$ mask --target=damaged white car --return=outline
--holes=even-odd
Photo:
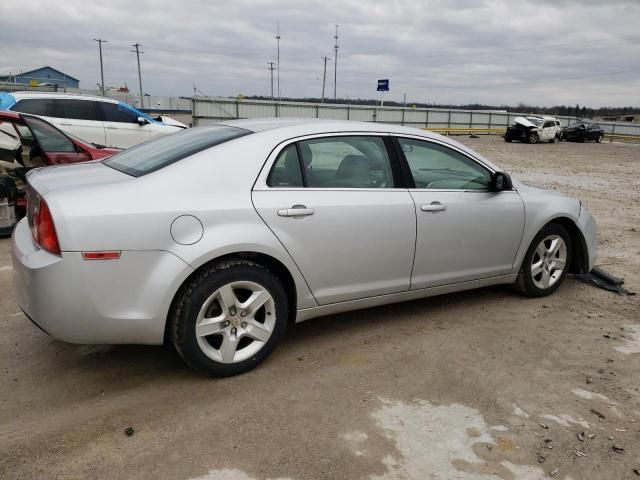
[[[506,142],[510,142],[514,140],[533,144],[541,142],[558,142],[560,138],[562,128],[558,119],[552,117],[540,116],[528,116],[526,117],[516,117],[514,120],[514,125],[508,127],[504,137]]]

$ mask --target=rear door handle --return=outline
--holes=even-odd
[[[60,125],[67,126],[72,126],[72,124],[70,123],[60,123]]]
[[[290,208],[278,210],[278,216],[287,217],[306,216],[313,215],[316,211],[312,208],[308,208],[304,205],[295,205]]]
[[[447,207],[439,202],[433,202],[430,204],[425,204],[421,205],[421,210],[423,211],[430,212],[434,212],[445,211]]]

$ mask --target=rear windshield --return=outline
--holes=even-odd
[[[135,146],[107,159],[103,163],[110,167],[130,175],[137,177],[150,173],[201,151],[236,138],[252,133],[247,130],[235,127],[223,126],[206,126],[188,129]]]

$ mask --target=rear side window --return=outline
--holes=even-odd
[[[99,107],[101,111],[101,116],[103,121],[125,123],[137,123],[138,115],[130,109],[123,105],[117,103],[99,102]]]
[[[35,98],[33,99],[24,99],[18,100],[16,104],[10,109],[13,111],[42,116],[52,116],[53,106],[53,100],[44,98]]]
[[[543,128],[555,127],[555,122],[551,121],[548,121],[544,123]]]
[[[271,187],[280,188],[303,187],[303,180],[299,156],[297,151],[296,144],[291,144],[284,149],[279,155],[275,162],[272,170],[267,181],[267,185]]]
[[[55,99],[53,117],[82,120],[98,121],[97,102],[89,100],[63,99]]]
[[[104,161],[105,165],[130,175],[137,177],[150,173],[199,152],[223,143],[252,133],[251,131],[235,127],[223,126],[209,126],[188,129],[143,143],[128,149]]]

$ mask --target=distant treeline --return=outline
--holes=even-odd
[[[576,105],[575,107],[563,105],[548,107],[543,107],[532,105],[528,105],[520,103],[515,106],[505,105],[472,104],[458,105],[430,103],[410,102],[408,101],[406,106],[420,108],[436,108],[470,110],[500,110],[527,113],[534,113],[564,116],[575,116],[583,118],[616,116],[615,117],[640,114],[640,107],[613,107],[591,108],[584,106]],[[335,103],[341,104],[364,105],[379,105],[380,101],[372,99],[337,99]],[[315,103],[321,103],[321,98],[286,98],[282,97],[281,101],[301,101]],[[404,103],[387,100],[384,103],[385,106],[403,106]],[[271,100],[271,97],[261,96],[248,96],[247,99],[264,100]],[[325,99],[323,103],[330,104],[334,103],[332,99]]]

